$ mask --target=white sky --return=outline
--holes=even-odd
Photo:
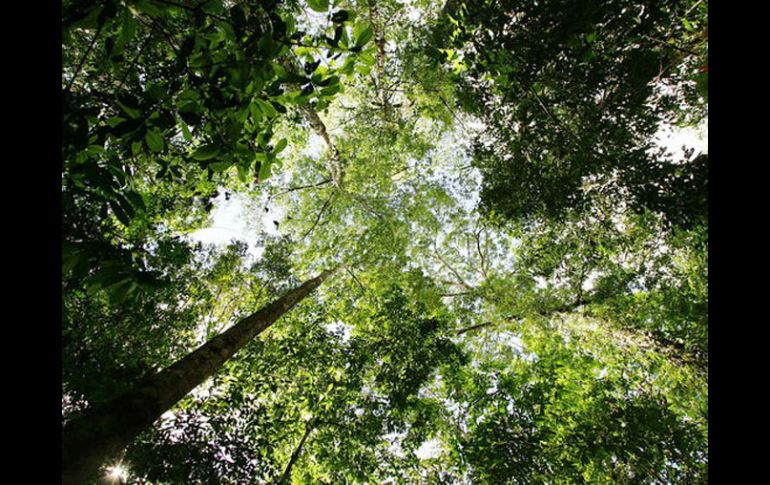
[[[220,246],[225,246],[233,240],[239,240],[248,244],[248,254],[255,259],[261,256],[263,249],[258,242],[258,236],[260,232],[272,235],[279,235],[281,231],[277,229],[272,221],[277,220],[280,224],[284,216],[284,208],[275,204],[270,204],[268,213],[264,211],[264,201],[250,201],[248,195],[232,192],[229,200],[225,200],[225,190],[220,188],[220,195],[213,200],[214,207],[210,218],[211,222],[209,226],[194,232],[189,236],[193,241]]]
[[[441,441],[437,438],[433,438],[422,443],[420,447],[414,452],[418,459],[423,460],[433,458],[438,456],[442,452],[441,445]]]
[[[662,127],[656,134],[654,140],[658,146],[665,147],[673,153],[678,155],[683,153],[682,146],[695,149],[695,155],[702,153],[708,153],[708,119],[706,118],[699,126],[683,128],[672,126]]]

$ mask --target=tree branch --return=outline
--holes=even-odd
[[[319,212],[313,225],[302,237],[303,239],[312,233],[318,224],[324,212],[335,194],[331,194],[324,204]]]
[[[464,281],[464,280],[454,268],[448,264],[444,258],[443,258],[438,250],[434,240],[434,253],[443,266],[447,268],[456,278],[460,285],[466,288],[471,291],[475,289]]]
[[[65,90],[65,92],[70,92],[71,88],[83,67],[95,44],[97,39],[101,33],[104,23],[102,23],[98,28],[92,39],[90,44],[83,56],[81,58],[72,77]]]
[[[367,291],[365,287],[355,275],[352,271],[349,266],[345,265],[346,270],[351,276],[358,285],[363,293],[366,295]]]
[[[331,154],[327,168],[329,171],[331,179],[340,190],[344,192],[344,169],[341,162],[339,151],[331,139],[326,126],[316,111],[308,105],[305,105],[300,108],[308,122],[314,130],[324,141]],[[299,71],[299,67],[297,66],[296,62],[289,58],[284,58],[283,66],[289,72],[295,74]],[[299,87],[295,83],[293,87]]]
[[[290,478],[292,469],[299,457],[302,452],[307,439],[312,432],[316,427],[313,425],[306,424],[304,433],[296,449],[292,453],[285,469],[277,484],[282,484],[287,482]]]
[[[326,179],[317,183],[294,187],[290,187],[284,191],[277,194],[271,195],[270,198],[278,197],[294,191],[307,189],[308,188],[315,188],[329,183],[333,181],[330,179]]]
[[[473,233],[473,235],[476,241],[476,246],[480,259],[480,269],[485,279],[488,279],[488,274],[486,268],[486,260],[481,249],[480,234],[480,230]]]
[[[379,17],[379,10],[375,0],[368,0],[369,14],[370,21],[372,25],[374,36],[374,41],[377,48],[376,54],[377,87],[385,114],[386,119],[390,118],[391,107],[389,101],[389,97],[385,88],[384,90],[385,77],[384,73],[385,51],[385,41]]]
[[[467,327],[460,329],[455,332],[457,335],[461,335],[468,332],[481,328],[493,325],[493,323],[491,322],[485,322],[478,324]]]

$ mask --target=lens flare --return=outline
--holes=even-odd
[[[122,463],[118,463],[106,469],[106,477],[110,483],[124,484],[126,482],[128,475],[128,470],[126,466]]]

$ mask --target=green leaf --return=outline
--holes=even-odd
[[[258,177],[260,182],[265,180],[270,177],[271,174],[270,171],[272,163],[267,161],[261,163],[259,170]]]
[[[243,166],[243,165],[238,164],[240,165],[237,165],[237,172],[238,178],[241,182],[246,183],[248,175],[248,168]]]
[[[132,108],[129,107],[120,101],[117,101],[118,104],[129,117],[136,119],[140,118],[142,114],[140,110]]]
[[[226,129],[226,136],[229,142],[235,144],[241,136],[242,124],[236,120],[232,120],[228,125]]]
[[[146,93],[149,98],[154,101],[160,101],[168,96],[168,92],[167,87],[160,83],[151,82],[147,84],[146,89]]]
[[[285,114],[287,113],[287,110],[284,105],[281,104],[276,101],[271,100],[270,104],[273,106],[278,113]]]
[[[708,72],[700,74],[696,78],[696,87],[697,91],[704,99],[708,100]]]
[[[126,278],[104,289],[109,293],[108,297],[112,305],[120,305],[126,300],[128,296],[136,290],[137,286],[136,282],[130,278]]]
[[[208,166],[215,172],[222,172],[228,169],[232,164],[231,162],[214,162],[216,163],[212,163]]]
[[[209,160],[217,156],[220,150],[218,145],[213,144],[208,144],[200,147],[191,154],[191,157],[196,160],[203,161]]]
[[[209,0],[207,1],[203,1],[199,3],[199,4],[204,12],[213,14],[218,15],[224,13],[224,8],[222,0]]]
[[[308,0],[307,2],[309,7],[313,10],[317,12],[326,13],[328,10],[329,4],[328,0]]]
[[[104,8],[104,5],[97,5],[90,10],[87,14],[78,20],[74,22],[67,27],[70,29],[75,29],[79,28],[88,29],[95,29],[98,25],[98,20],[101,13]]]
[[[164,12],[163,9],[157,6],[149,0],[138,0],[132,5],[140,12],[146,14],[150,16],[159,17],[163,16]]]
[[[119,267],[115,263],[115,261],[105,261],[102,266],[98,268],[92,275],[88,277],[85,283],[87,287],[87,292],[92,295],[101,289],[112,285],[126,278],[125,275],[121,272]]]
[[[127,120],[126,119],[121,117],[112,117],[106,120],[107,125],[111,127],[111,128],[115,128]]]
[[[273,117],[277,116],[277,112],[275,108],[270,103],[258,98],[254,100],[254,101],[263,113],[268,117]]]
[[[284,150],[287,146],[287,142],[288,143],[286,139],[281,139],[276,145],[273,151],[273,153],[277,154]]]
[[[145,135],[145,140],[147,144],[151,151],[155,152],[159,152],[163,150],[164,146],[164,141],[161,134],[156,130],[148,130]]]
[[[186,123],[182,120],[180,123],[182,130],[183,138],[188,142],[192,142],[193,138],[189,128]]]
[[[109,204],[118,220],[125,226],[129,226],[131,221],[130,217],[123,206],[115,201],[110,200]]]
[[[117,45],[122,47],[129,43],[134,37],[137,29],[137,23],[133,16],[127,12],[123,17],[120,34],[118,38]]]
[[[83,257],[82,253],[74,245],[68,244],[67,245],[63,244],[62,247],[62,274],[68,274],[73,270],[77,264]]]
[[[177,97],[178,102],[194,102],[200,100],[200,94],[196,91],[192,89],[186,89],[180,93]]]
[[[143,198],[139,193],[132,191],[126,193],[126,197],[133,206],[137,209],[142,211],[146,211],[146,205]]]
[[[257,103],[255,102],[250,105],[250,109],[251,121],[255,126],[259,125],[263,117],[262,112]]]
[[[349,75],[353,74],[355,66],[355,62],[354,57],[350,56],[346,58],[345,62],[341,68],[339,70],[340,73],[345,75]]]
[[[373,33],[371,26],[367,26],[357,35],[355,45],[360,48],[364,46],[372,39]]]
[[[363,62],[366,65],[371,67],[375,64],[376,60],[375,56],[372,53],[368,52],[362,52],[362,53],[358,55],[359,60]]]
[[[328,96],[334,95],[340,91],[341,87],[339,84],[337,84],[323,88],[320,92],[321,95]]]

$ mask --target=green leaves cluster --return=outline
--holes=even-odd
[[[318,69],[325,40],[315,43],[295,26],[295,6],[274,2],[228,6],[218,1],[193,4],[147,0],[125,3],[112,0],[97,5],[74,1],[62,4],[63,25],[62,197],[64,206],[65,274],[76,268],[97,271],[92,277],[102,288],[123,289],[117,298],[122,298],[139,283],[118,278],[136,273],[129,264],[142,257],[138,248],[146,245],[156,223],[171,224],[188,229],[203,222],[221,185],[232,185],[231,168],[241,184],[261,184],[281,167],[280,153],[288,147],[286,138],[274,139],[274,125],[294,105],[326,103],[341,90],[340,78],[333,68]],[[303,76],[290,75],[283,66],[286,58],[301,54],[314,66]],[[86,248],[113,246],[115,255],[100,260],[92,250],[86,258]],[[341,10],[334,17],[334,25],[344,30],[347,17]],[[308,92],[294,92],[289,87],[298,82],[310,86]]]
[[[639,212],[652,211],[661,214],[673,224],[691,227],[691,218],[704,218],[705,184],[702,166],[690,160],[673,160],[670,154],[651,151],[653,136],[662,122],[670,121],[684,111],[703,113],[707,108],[696,96],[675,94],[691,91],[697,63],[707,61],[707,27],[699,20],[697,30],[687,19],[701,19],[697,1],[665,2],[591,1],[572,3],[556,0],[552,2],[512,1],[494,5],[487,2],[449,2],[435,33],[437,37],[451,33],[451,49],[432,51],[437,59],[463,52],[462,73],[456,76],[461,89],[458,101],[463,110],[480,117],[488,128],[490,137],[475,144],[474,163],[483,173],[482,210],[510,219],[563,218],[567,213],[584,211],[593,201],[597,185],[613,191],[619,203],[627,203]],[[688,215],[683,216],[680,201],[686,198]]]

